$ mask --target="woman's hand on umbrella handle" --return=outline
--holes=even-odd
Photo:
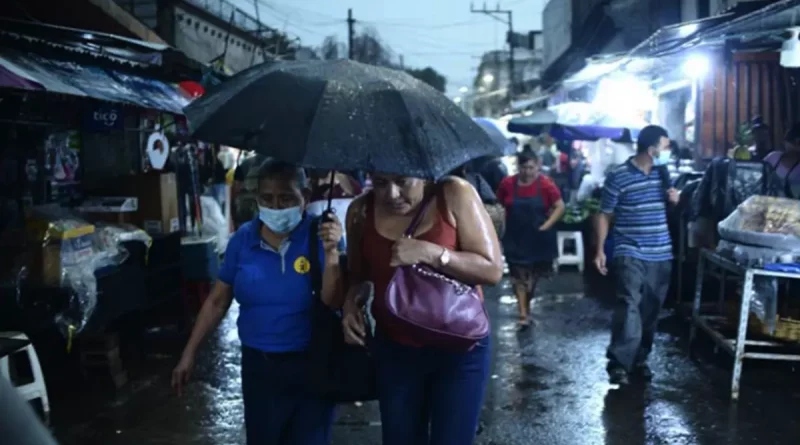
[[[320,223],[318,235],[323,244],[325,254],[326,253],[338,253],[339,244],[342,238],[343,232],[342,224],[336,215],[332,212],[326,212],[323,214],[322,225]]]

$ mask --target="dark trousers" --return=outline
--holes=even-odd
[[[378,376],[378,387],[384,445],[468,445],[474,442],[490,365],[490,338],[485,338],[469,352],[452,352],[429,348],[414,348],[401,345],[379,336],[376,340],[375,346]]]
[[[611,343],[608,349],[609,367],[619,366],[630,371],[638,364],[644,363],[651,351],[657,327],[659,314],[667,294],[671,278],[672,261],[649,262],[626,256],[613,259],[613,270],[616,281],[616,304],[612,319],[612,330]]]
[[[242,384],[245,414],[247,445],[330,445],[334,410],[334,404],[318,398],[308,392],[307,359],[303,353],[269,354],[247,347],[242,347]]]

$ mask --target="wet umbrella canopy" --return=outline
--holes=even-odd
[[[201,140],[254,150],[266,155],[303,166],[332,170],[360,170],[435,179],[470,160],[485,155],[502,155],[502,150],[453,102],[433,88],[403,72],[345,60],[284,62],[260,65],[249,69],[211,90],[185,109],[194,137]]]

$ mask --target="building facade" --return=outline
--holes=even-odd
[[[509,51],[501,50],[487,52],[482,56],[473,85],[473,93],[467,100],[467,108],[476,116],[496,116],[508,111],[512,108],[513,103],[541,95],[541,76],[544,46],[541,31],[532,31],[526,34],[515,34],[509,38],[514,47],[514,76],[510,76],[511,70],[510,55]]]
[[[152,29],[167,42],[182,51],[190,57],[203,63],[213,64],[232,74],[268,60],[292,57],[298,45],[296,41],[289,39],[283,34],[265,25],[258,19],[243,11],[227,0],[115,0],[117,4]]]

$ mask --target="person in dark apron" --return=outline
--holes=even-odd
[[[496,194],[499,202],[506,208],[506,226],[502,241],[505,259],[509,266],[514,291],[518,301],[520,315],[519,328],[524,329],[531,325],[530,312],[534,292],[538,279],[552,273],[554,261],[557,257],[557,240],[554,226],[564,214],[565,206],[558,188],[551,178],[540,174],[540,160],[533,151],[523,151],[518,156],[518,174],[504,179],[501,183]]]

